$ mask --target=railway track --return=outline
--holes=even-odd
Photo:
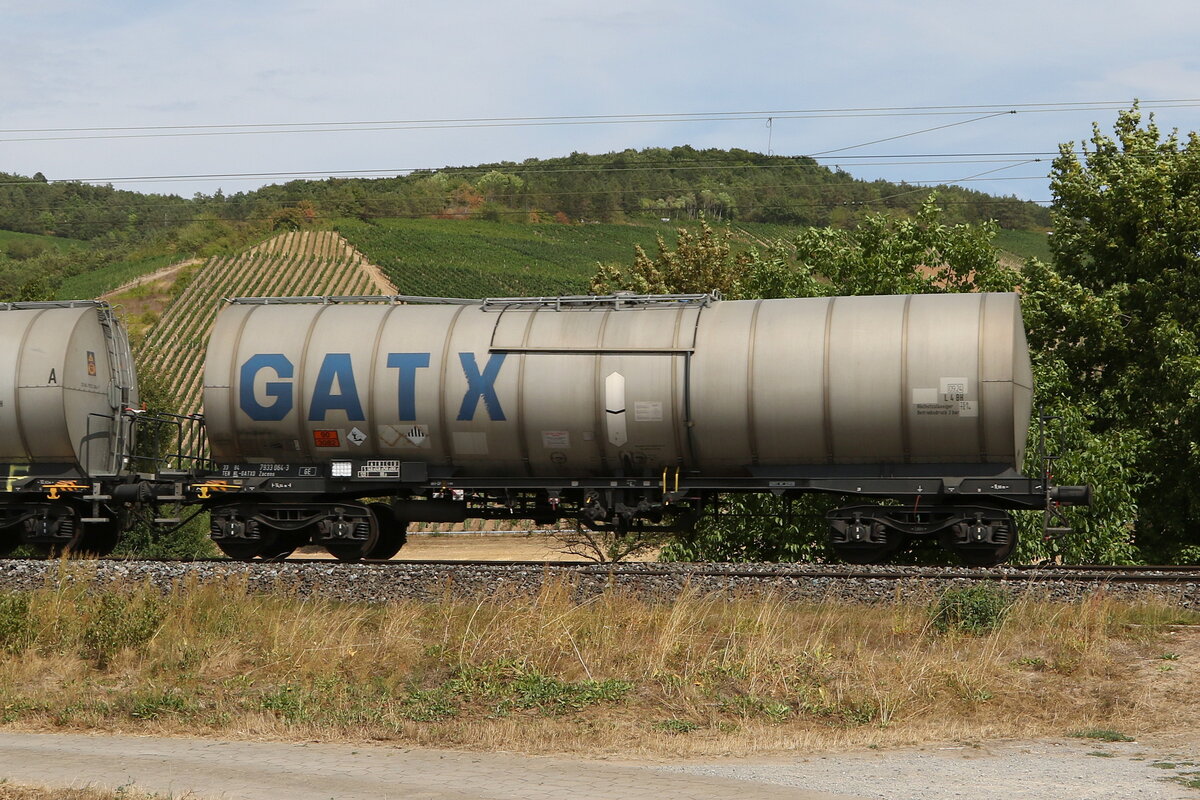
[[[588,561],[471,561],[430,559],[426,560],[360,562],[372,565],[421,565],[429,567],[479,569],[491,566],[511,568],[538,569],[567,574],[576,572],[619,576],[678,576],[683,571],[690,576],[729,577],[756,580],[817,578],[859,580],[948,579],[1007,581],[1031,581],[1062,580],[1092,582],[1200,583],[1200,566],[1028,565],[977,568],[953,566],[856,566],[817,564],[662,564],[657,562],[599,563]],[[331,564],[330,559],[287,559],[285,564]]]
[[[700,564],[641,562],[599,564],[594,562],[403,560],[345,563],[327,558],[295,558],[282,561],[238,561],[215,559],[190,561],[109,559],[48,560],[0,559],[0,590],[44,585],[58,574],[102,584],[158,583],[165,586],[181,580],[239,580],[256,592],[286,587],[305,594],[377,602],[407,597],[433,599],[448,591],[479,594],[534,593],[554,582],[571,585],[577,593],[590,595],[615,589],[659,598],[687,591],[735,594],[773,592],[797,599],[839,599],[880,603],[897,597],[925,596],[965,582],[993,582],[1015,592],[1036,593],[1058,599],[1075,599],[1090,592],[1168,595],[1186,606],[1200,608],[1200,566],[1023,565],[980,568],[937,566],[802,564]]]

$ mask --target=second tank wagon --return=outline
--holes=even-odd
[[[888,500],[886,505],[855,505],[831,514],[833,546],[852,561],[880,559],[913,536],[936,536],[969,563],[990,563],[1008,557],[1016,536],[1007,509],[1044,507],[1052,489],[1020,474],[1034,388],[1017,295],[1012,293],[724,301],[710,295],[513,298],[480,301],[406,298],[252,298],[232,301],[220,314],[208,345],[204,394],[208,434],[219,481],[211,482],[215,540],[234,555],[272,555],[313,540],[343,557],[381,556],[395,549],[408,520],[453,521],[471,516],[575,518],[592,527],[687,527],[719,492],[838,493]],[[392,506],[362,502],[380,494],[398,498]]]

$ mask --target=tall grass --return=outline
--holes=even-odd
[[[99,592],[64,579],[34,592],[0,595],[0,722],[23,727],[333,739],[396,739],[423,745],[571,751],[740,752],[991,736],[1062,735],[1072,730],[1100,727],[1133,732],[1171,725],[1179,709],[1160,708],[1147,692],[1139,664],[1150,659],[1169,622],[1197,622],[1197,616],[1100,600],[1071,606],[1018,601],[995,629],[978,635],[933,626],[931,609],[920,606],[868,607],[834,604],[802,605],[776,598],[734,599],[693,594],[669,603],[652,603],[615,592],[577,603],[567,585],[550,586],[537,596],[471,600],[448,595],[440,601],[358,605],[282,594],[249,594],[239,582],[179,585],[167,595],[149,588]]]

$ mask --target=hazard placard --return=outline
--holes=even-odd
[[[338,430],[313,430],[313,436],[315,447],[340,447],[340,438]]]

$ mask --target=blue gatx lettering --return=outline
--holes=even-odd
[[[350,354],[346,353],[330,353],[325,356],[315,382],[308,418],[311,422],[325,420],[330,410],[344,410],[348,420],[361,421],[365,419],[357,391]],[[333,393],[333,384],[336,379],[339,392]]]
[[[490,419],[494,421],[502,421],[506,419],[495,392],[494,384],[506,355],[502,353],[492,355],[481,374],[476,363],[474,354],[463,352],[458,355],[468,382],[468,387],[463,399],[457,419],[461,421],[472,420],[480,399],[482,399]]]
[[[294,408],[293,365],[282,353],[255,354],[244,362],[240,370],[239,405],[251,419],[258,421],[280,421]],[[330,353],[325,356],[315,379],[308,417],[309,421],[324,421],[330,411],[341,410],[349,420],[360,421],[365,420],[349,353]],[[490,420],[503,422],[506,418],[496,393],[495,384],[506,354],[493,354],[481,371],[473,353],[462,352],[459,357],[468,385],[457,418],[461,421],[472,421],[481,399]],[[386,366],[397,370],[398,420],[416,421],[416,371],[430,366],[430,353],[387,353]],[[260,403],[254,393],[255,382],[262,370],[272,370],[277,380],[267,380],[264,389],[271,402]]]
[[[281,354],[258,354],[249,358],[241,367],[239,400],[242,410],[252,419],[258,421],[280,421],[291,411],[293,404],[293,392],[291,383],[282,381],[268,381],[265,386],[266,396],[275,398],[271,403],[264,405],[259,403],[254,393],[254,384],[257,374],[264,369],[273,370],[278,378],[293,378],[293,366],[289,360]]]
[[[402,421],[416,421],[415,400],[415,380],[417,368],[429,368],[430,353],[389,353],[386,362],[388,367],[398,369],[398,419]]]

